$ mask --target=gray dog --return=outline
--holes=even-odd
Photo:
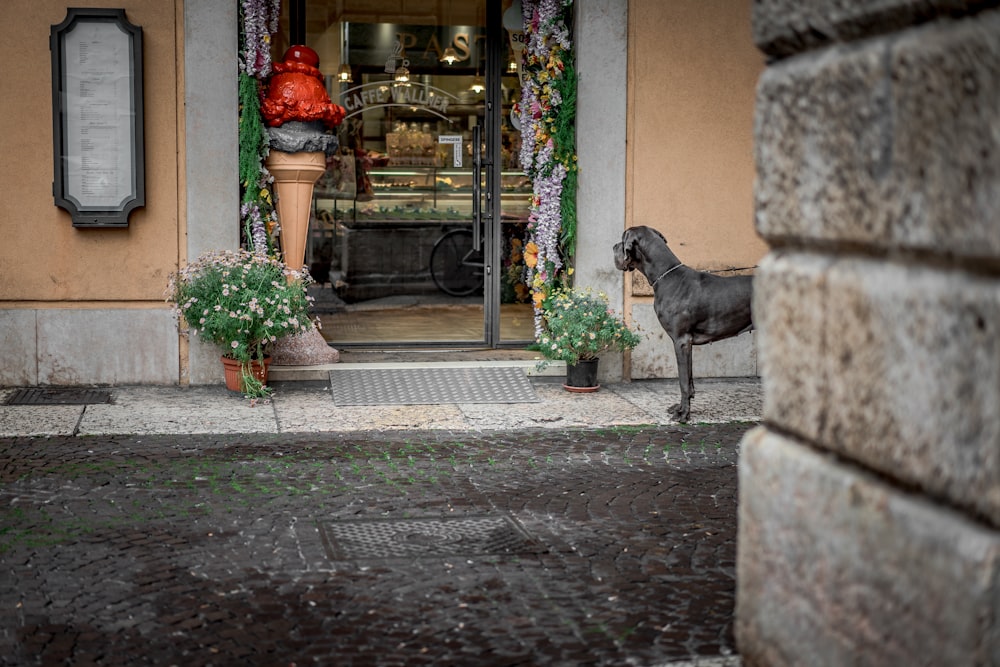
[[[661,325],[673,341],[676,355],[681,395],[680,403],[671,407],[669,416],[676,421],[687,422],[690,414],[690,401],[694,394],[692,359],[692,346],[715,342],[753,329],[751,310],[752,276],[721,277],[692,269],[684,265],[669,248],[663,235],[649,227],[639,226],[624,230],[622,241],[613,247],[615,267],[623,271],[639,270],[654,287],[654,310]]]

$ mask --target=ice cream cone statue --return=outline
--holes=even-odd
[[[292,269],[302,270],[305,260],[305,251],[311,212],[314,184],[324,172],[326,164],[325,153],[321,151],[289,153],[272,149],[266,161],[267,168],[273,176],[276,193],[276,205],[280,227],[280,243],[285,263]]]
[[[345,114],[344,108],[331,102],[326,90],[322,73],[318,70],[319,57],[310,47],[292,46],[286,52],[281,63],[275,63],[266,94],[261,104],[261,111],[270,136],[271,149],[265,164],[274,178],[282,253],[286,264],[299,271],[305,264],[305,250],[312,205],[313,186],[325,170],[325,155],[337,151],[337,137],[327,132],[341,123]]]
[[[313,186],[326,169],[326,155],[337,151],[337,137],[327,131],[340,124],[345,116],[344,108],[331,102],[324,85],[324,79],[318,67],[319,59],[314,50],[304,46],[293,46],[286,51],[282,63],[276,63],[261,108],[270,139],[271,148],[265,163],[274,179],[281,248],[285,265],[300,271],[305,263],[305,252],[312,207]],[[330,347],[314,327],[307,332],[279,339],[272,352],[273,363],[280,365],[311,365],[336,362],[340,354]]]

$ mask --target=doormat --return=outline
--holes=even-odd
[[[498,555],[509,555],[539,552],[539,544],[511,517],[504,515],[458,517],[394,519],[367,519],[319,522],[321,537],[330,560],[343,560]]]
[[[416,368],[357,368],[330,371],[330,377],[334,403],[339,406],[366,405],[372,406],[465,403],[527,403],[540,401],[531,383],[521,368],[488,366],[462,368],[440,367]]]
[[[14,406],[45,405],[76,405],[105,404],[111,402],[111,391],[103,389],[59,388],[21,388],[10,395],[4,404]]]

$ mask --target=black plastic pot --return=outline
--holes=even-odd
[[[580,392],[595,391],[600,387],[597,381],[599,359],[589,359],[587,360],[581,360],[575,364],[567,364],[566,371],[566,384],[563,385],[567,390]]]

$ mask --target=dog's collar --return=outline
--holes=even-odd
[[[652,280],[651,286],[655,286],[657,282],[670,273],[683,265],[684,264],[680,263],[669,269],[663,273],[653,281]]]

